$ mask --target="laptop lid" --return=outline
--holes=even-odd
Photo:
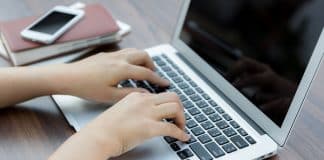
[[[183,4],[177,26],[172,43],[179,51],[181,55],[185,58],[244,112],[281,146],[285,143],[295,120],[300,110],[312,81],[320,64],[324,49],[324,34],[320,38],[316,46],[316,43],[324,25],[324,20],[321,16],[321,10],[324,6],[323,1],[315,1],[305,2],[301,0],[292,1],[288,0],[248,1],[237,1],[207,0],[203,1],[193,0],[186,0]]]

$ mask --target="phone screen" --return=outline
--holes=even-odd
[[[58,11],[54,11],[48,15],[43,19],[36,24],[31,27],[30,30],[31,30],[44,33],[53,35],[54,34],[61,28],[75,17],[76,15],[66,13],[56,12]]]

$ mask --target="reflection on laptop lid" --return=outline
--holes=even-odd
[[[282,127],[288,111],[297,93],[307,66],[312,55],[313,50],[324,25],[324,19],[311,17],[311,12],[315,12],[319,10],[310,10],[309,5],[313,4],[296,1],[285,1],[273,0],[265,2],[253,1],[237,1],[233,2],[217,0],[206,0],[204,1],[192,0],[187,13],[180,35],[180,39],[185,43],[220,74],[246,98],[251,102],[280,128]],[[319,9],[324,7],[317,6],[316,8]],[[303,95],[305,98],[306,90]],[[310,70],[315,70],[315,67]]]

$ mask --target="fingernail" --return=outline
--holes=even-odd
[[[164,79],[163,80],[166,85],[170,85],[170,82],[168,80]]]

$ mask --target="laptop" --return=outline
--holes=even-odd
[[[321,32],[322,27],[315,29],[314,24],[308,23],[299,18],[294,17],[302,3],[290,4],[292,1],[283,1],[284,8],[274,2],[264,3],[253,1],[243,1],[237,2],[214,0],[207,0],[203,1],[193,0],[183,2],[178,21],[172,40],[169,44],[159,45],[146,50],[154,61],[159,75],[170,80],[171,84],[170,88],[162,88],[144,81],[126,80],[120,83],[120,87],[143,87],[154,93],[167,92],[176,92],[179,96],[185,109],[186,125],[186,132],[190,134],[191,138],[188,142],[184,143],[170,137],[158,137],[148,140],[143,144],[115,159],[128,160],[132,159],[151,160],[181,159],[194,160],[229,159],[238,160],[263,159],[275,155],[280,148],[284,146],[292,129],[323,56],[324,44],[324,34],[316,41]],[[60,95],[53,95],[54,99],[70,123],[77,131],[96,116],[108,108],[108,104],[98,104],[70,96]],[[315,31],[317,36],[308,36]],[[317,41],[316,49],[312,51]],[[311,32],[308,32],[307,28],[311,28]]]

